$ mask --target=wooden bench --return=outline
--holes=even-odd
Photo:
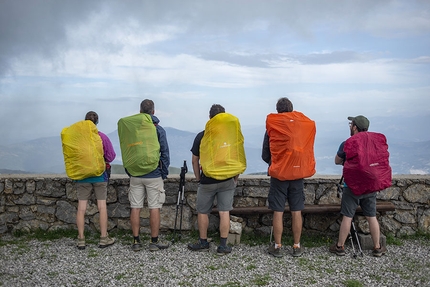
[[[323,204],[319,205],[306,205],[302,213],[311,214],[334,213],[339,213],[341,208],[341,204]],[[264,214],[269,214],[273,212],[266,206],[259,207],[234,207],[230,212],[230,214],[235,215],[241,215]],[[376,208],[378,212],[395,211],[395,206],[392,202],[382,201],[378,201]],[[218,209],[214,207],[211,213],[218,213]],[[362,211],[360,205],[355,212],[360,213]],[[290,212],[289,206],[285,207],[284,212]]]

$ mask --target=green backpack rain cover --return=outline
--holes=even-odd
[[[160,147],[155,126],[150,115],[145,113],[141,113],[127,117],[121,118],[118,122],[118,131],[123,165],[132,176],[142,176],[156,169],[159,164],[160,154]]]

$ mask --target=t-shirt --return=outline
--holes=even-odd
[[[341,143],[337,152],[337,155],[345,161],[346,157],[346,155],[344,151],[344,149],[345,141]]]
[[[202,139],[204,135],[204,131],[203,131],[199,133],[198,133],[195,138],[192,146],[191,151],[194,156],[200,157],[200,146]],[[200,173],[201,178],[200,181],[201,184],[212,184],[222,182],[230,179],[231,178],[224,180],[216,180],[216,179],[205,176],[205,175],[202,170]]]

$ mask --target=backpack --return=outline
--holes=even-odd
[[[246,160],[244,146],[244,138],[242,134],[238,118],[228,113],[219,113],[207,122],[202,140],[200,146],[200,161],[204,174],[209,177],[219,180],[223,180],[231,178],[244,172],[246,168]]]
[[[101,176],[105,170],[105,165],[102,140],[99,135],[96,125],[91,120],[82,120],[68,127],[63,128],[61,135],[62,146],[66,172],[68,177],[74,180],[81,180],[90,177]]]
[[[133,176],[139,176],[147,174],[158,167],[160,158],[160,145],[158,139],[156,128],[150,115],[145,113],[140,113],[138,114],[122,118],[118,121],[118,131],[123,165],[127,172]]]
[[[293,111],[282,113],[273,113],[268,115],[266,121],[266,130],[269,137],[269,141],[271,157],[271,162],[269,168],[269,175],[280,180],[295,180],[310,177],[316,173],[315,166],[314,145],[316,130],[315,122],[310,119],[301,112]]]
[[[344,163],[343,172],[345,183],[351,190],[353,194],[358,195],[366,194],[382,190],[391,186],[392,182],[392,171],[389,162],[389,153],[386,138],[382,133],[368,132],[359,132],[345,141],[344,148],[346,159]]]

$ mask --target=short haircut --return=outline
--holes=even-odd
[[[93,122],[93,123],[97,125],[98,123],[98,115],[97,113],[93,111],[90,111],[86,114],[85,119],[85,120],[89,120]]]
[[[353,120],[352,122],[352,126],[356,126],[358,132],[363,132],[368,131],[368,128],[363,128],[363,129],[358,126]]]
[[[140,111],[141,113],[152,114],[154,113],[154,102],[152,100],[146,99],[142,101],[140,105]]]
[[[222,106],[218,104],[213,104],[211,108],[209,113],[209,117],[212,118],[218,114],[221,113],[225,113],[225,108]]]
[[[293,111],[293,105],[291,101],[286,97],[283,97],[279,99],[276,105],[276,108],[278,113],[291,112]]]

